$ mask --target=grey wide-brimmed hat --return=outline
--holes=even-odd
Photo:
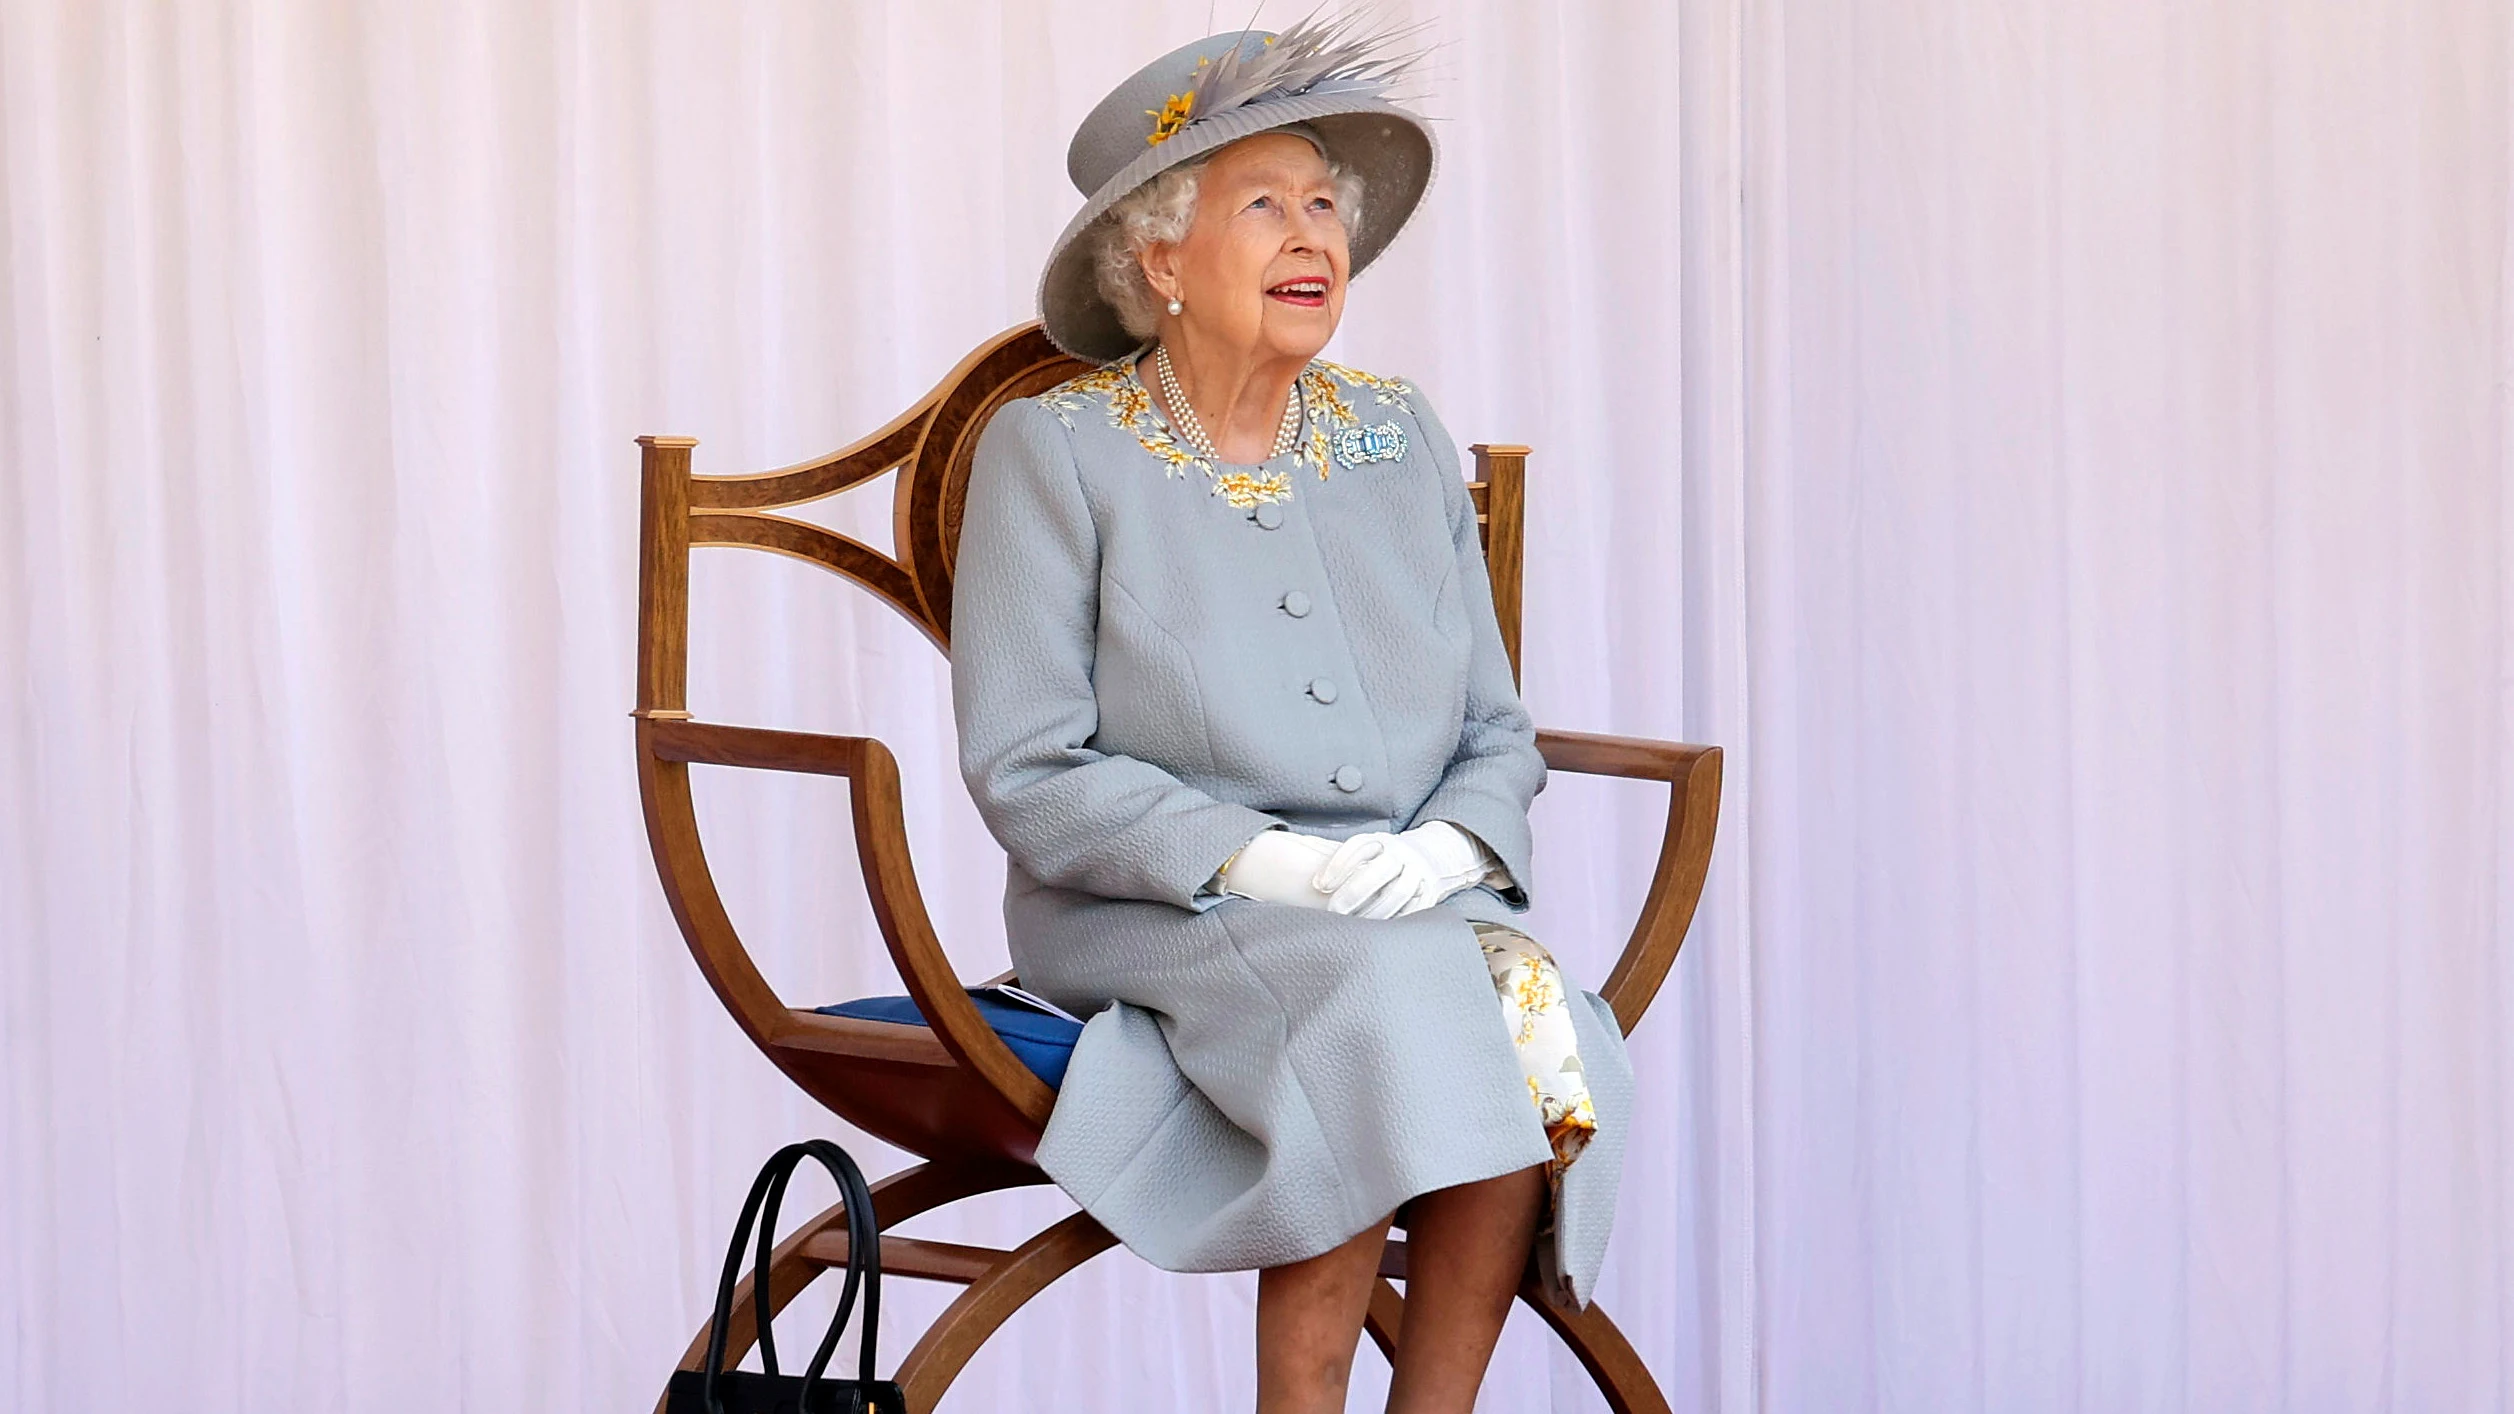
[[[1152,178],[1245,137],[1287,127],[1323,147],[1327,156],[1356,173],[1364,183],[1360,219],[1350,244],[1350,274],[1357,275],[1383,251],[1409,220],[1432,176],[1436,149],[1426,122],[1385,97],[1390,84],[1420,53],[1395,51],[1407,33],[1362,35],[1349,19],[1295,25],[1279,35],[1253,30],[1214,35],[1178,49],[1139,70],[1103,99],[1083,121],[1068,150],[1068,174],[1088,199],[1052,248],[1040,283],[1039,309],[1048,337],[1066,352],[1100,363],[1120,358],[1140,347],[1098,288],[1095,266],[1099,234],[1113,206]]]

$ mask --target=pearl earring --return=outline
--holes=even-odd
[[[1177,316],[1183,313],[1184,306],[1180,300],[1173,298],[1168,301],[1166,308],[1169,315]]]

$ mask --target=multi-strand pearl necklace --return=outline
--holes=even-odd
[[[1163,344],[1156,347],[1155,360],[1157,377],[1164,397],[1175,420],[1193,449],[1207,461],[1218,462],[1223,460],[1208,437],[1178,380],[1167,347]],[[1301,401],[1297,381],[1289,392],[1270,459],[1287,456],[1297,445],[1302,419]]]

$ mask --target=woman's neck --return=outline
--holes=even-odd
[[[1197,421],[1222,461],[1250,465],[1270,458],[1293,385],[1309,360],[1250,350],[1217,349],[1175,329],[1163,338],[1177,379]],[[1174,424],[1183,421],[1154,373],[1155,354],[1148,354],[1138,371]]]

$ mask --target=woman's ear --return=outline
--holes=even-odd
[[[1151,242],[1137,249],[1138,259],[1149,285],[1161,299],[1167,301],[1182,299],[1177,268],[1177,246],[1168,242]]]

